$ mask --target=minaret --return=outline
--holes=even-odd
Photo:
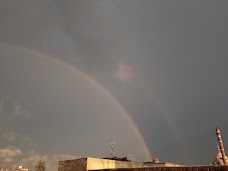
[[[220,151],[222,155],[222,159],[224,164],[227,165],[228,164],[227,157],[226,157],[224,148],[222,140],[221,133],[219,128],[216,128],[216,134],[218,139]]]
[[[218,154],[219,153],[221,153],[219,145],[217,145]]]

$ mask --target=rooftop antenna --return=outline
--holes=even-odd
[[[111,141],[113,142],[110,142],[111,150],[111,157],[115,157],[115,141]]]

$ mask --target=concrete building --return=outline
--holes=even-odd
[[[143,165],[144,163],[144,167],[183,167],[186,165],[173,163],[165,162],[155,163],[153,162],[144,162]]]
[[[62,161],[59,162],[58,171],[80,171],[95,170],[114,169],[132,168],[136,168],[155,167],[179,167],[184,165],[169,163],[158,163],[148,162],[142,163],[144,162],[138,162],[122,161],[106,159],[96,158],[92,158],[88,157],[90,158],[84,158],[72,160],[68,160]]]

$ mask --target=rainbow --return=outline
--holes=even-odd
[[[168,114],[168,112],[164,110],[164,106],[163,108],[158,98],[155,99],[154,94],[150,87],[149,87],[141,81],[138,81],[142,83],[141,84],[140,86],[143,87],[141,92],[145,94],[142,95],[149,97],[149,98],[153,103],[156,106],[157,114],[161,115],[163,120],[166,124],[169,129],[169,131],[172,136],[174,142],[176,142],[176,144],[180,153],[182,159],[183,159],[187,162],[191,162],[188,156],[186,149],[185,144],[178,135],[178,129],[176,128],[174,123],[172,119]]]
[[[20,51],[34,55],[50,59],[52,59],[54,63],[55,62],[65,66],[67,68],[72,71],[76,72],[83,78],[87,80],[97,88],[101,90],[106,95],[111,98],[115,106],[122,112],[130,123],[132,127],[136,133],[142,143],[144,147],[144,149],[148,159],[151,161],[153,160],[153,156],[150,151],[149,147],[146,142],[144,138],[137,125],[133,119],[130,114],[118,100],[102,85],[99,82],[80,70],[74,66],[70,65],[71,64],[64,62],[66,61],[61,60],[54,56],[50,54],[38,51],[34,49],[24,47],[16,45],[5,43],[1,43],[0,41],[0,47],[2,47],[19,50]]]

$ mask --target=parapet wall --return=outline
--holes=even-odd
[[[87,170],[95,170],[110,169],[127,168],[136,168],[143,167],[143,163],[139,162],[132,162],[124,161],[112,160],[96,158],[87,158]]]
[[[114,171],[112,170],[121,171],[228,171],[228,166],[211,166],[213,165],[205,166],[186,166],[178,164],[168,163],[157,163],[159,164],[151,163],[133,162],[121,161],[104,159],[96,158],[83,158],[81,159],[70,160],[60,161],[59,164],[58,171],[86,171],[91,170],[89,171],[95,170],[93,171],[97,170]]]
[[[120,169],[115,169],[115,171],[228,171],[228,166],[193,166],[195,167],[189,166],[185,166],[187,167],[157,167],[141,168],[134,168],[126,169],[128,168]],[[113,171],[113,169],[107,169],[104,171]]]
[[[104,159],[96,158],[83,158],[81,159],[69,160],[61,161],[59,162],[58,171],[78,171],[97,170],[112,169],[125,168],[136,168],[143,167],[144,164],[140,162],[133,162],[121,161]]]
[[[58,167],[58,171],[86,171],[87,169],[87,158],[84,158],[80,159],[70,160],[60,161]]]

